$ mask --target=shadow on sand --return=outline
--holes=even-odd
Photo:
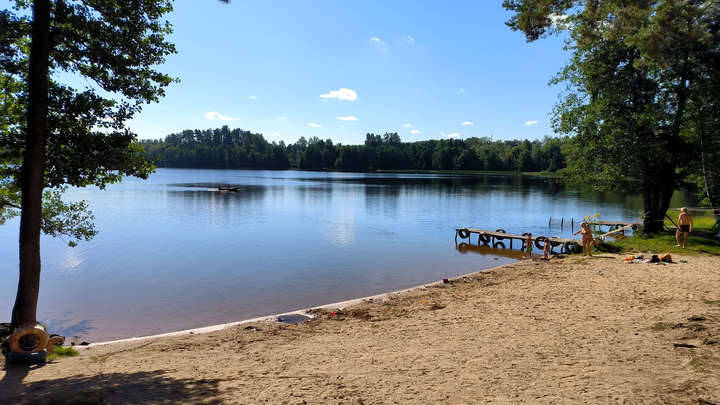
[[[0,380],[0,403],[5,404],[158,404],[193,403],[215,404],[222,402],[218,399],[218,385],[221,380],[207,379],[178,379],[168,378],[163,371],[127,373],[107,373],[90,376],[80,375],[73,377],[26,383],[22,382],[32,370],[42,367],[53,367],[52,363],[42,365],[25,365],[5,364],[2,370],[4,374]]]

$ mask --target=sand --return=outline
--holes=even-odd
[[[41,366],[0,365],[0,404],[29,402],[62,403],[84,397],[108,404],[513,404],[695,404],[720,400],[720,257],[675,256],[673,264],[627,263],[624,255],[602,254],[587,258],[581,256],[524,261],[407,291],[364,300],[341,309],[334,306],[313,310],[314,320],[295,325],[265,319],[209,332],[150,338],[84,347],[78,357],[57,360]]]

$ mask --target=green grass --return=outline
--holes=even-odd
[[[710,216],[694,216],[693,221],[693,229],[697,231],[710,231],[710,230],[716,222],[714,218]],[[675,228],[677,223],[674,218],[675,224],[666,218],[664,222],[665,226]]]
[[[685,249],[676,246],[675,232],[666,232],[658,234],[640,236],[618,239],[611,243],[620,248],[623,252],[634,253],[648,252],[657,253],[664,253],[690,255],[704,254],[715,255],[720,255],[720,240],[690,235]]]
[[[47,356],[46,361],[51,361],[56,359],[68,357],[72,357],[76,356],[80,354],[78,350],[77,350],[72,347],[58,347],[60,346],[54,348],[54,353],[48,353]]]

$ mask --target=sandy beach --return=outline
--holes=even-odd
[[[0,371],[0,403],[64,403],[83,398],[106,404],[628,404],[691,404],[720,402],[720,257],[674,256],[674,263],[627,263],[626,255],[600,254],[587,259],[580,256],[524,261],[398,293],[392,293],[340,307],[336,306],[313,309],[314,320],[300,324],[280,323],[272,319],[259,320],[205,333],[192,333],[81,347],[81,355],[36,366],[2,364]]]

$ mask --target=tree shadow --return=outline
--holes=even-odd
[[[165,404],[188,403],[220,404],[218,384],[221,380],[209,379],[180,379],[167,377],[164,371],[125,373],[106,373],[98,375],[86,376],[81,375],[53,380],[48,380],[26,383],[22,382],[32,370],[44,365],[27,365],[5,364],[3,369],[5,373],[0,380],[0,404],[50,404],[54,405],[75,404]]]

